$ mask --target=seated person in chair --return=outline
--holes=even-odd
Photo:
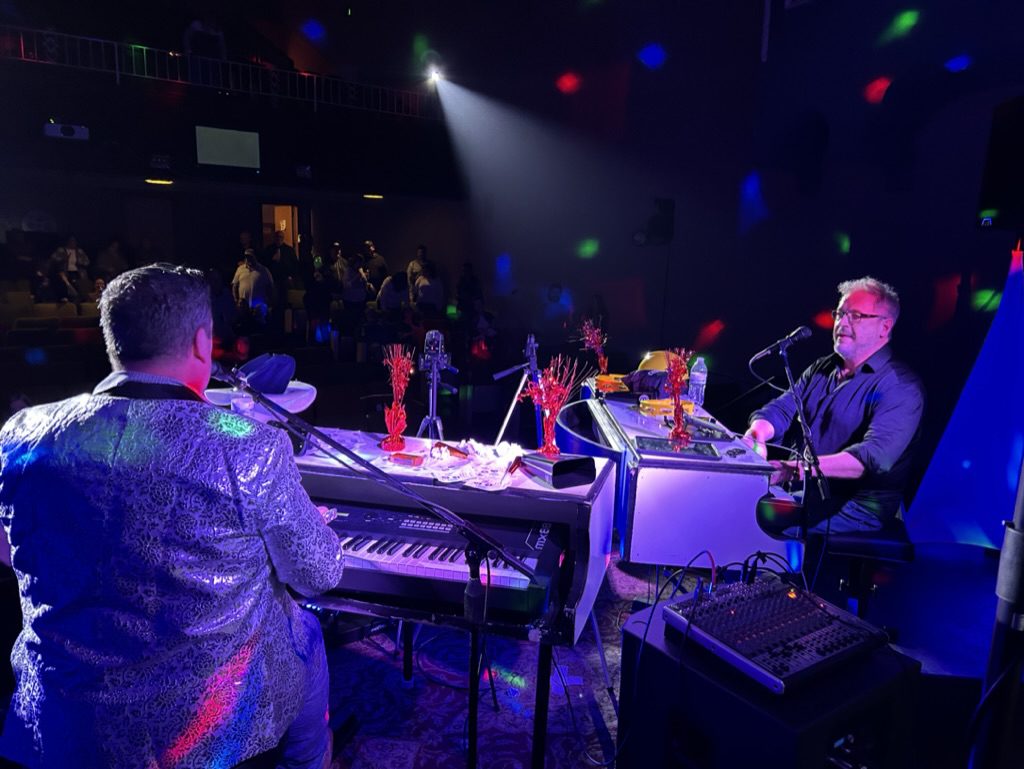
[[[339,540],[302,488],[287,433],[210,405],[202,396],[211,374],[212,324],[209,288],[201,272],[155,263],[117,276],[100,297],[101,324],[113,372],[89,394],[18,411],[0,430],[0,516],[20,590],[24,625],[11,654],[17,685],[0,742],[0,754],[29,767],[185,768],[228,767],[270,750],[278,751],[279,766],[321,768],[329,762],[331,736],[326,723],[328,678],[320,623],[288,593],[319,594],[338,584],[343,564]]]
[[[817,494],[815,481],[808,480],[803,509],[777,506],[759,509],[759,525],[774,536],[797,536],[802,525],[811,531],[849,532],[878,530],[898,514],[924,407],[924,393],[920,381],[905,365],[894,359],[889,341],[900,310],[898,295],[891,286],[869,277],[840,283],[838,308],[833,311],[833,354],[815,360],[795,382],[824,475],[828,482],[830,499],[824,502],[809,499]],[[752,415],[743,440],[764,457],[766,442],[780,438],[795,421],[797,412],[794,391],[788,390]],[[774,461],[773,485],[804,479],[802,463],[796,460]]]

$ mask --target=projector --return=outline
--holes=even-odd
[[[86,126],[61,123],[54,123],[46,122],[43,127],[43,135],[50,138],[85,141],[89,140],[89,128]]]

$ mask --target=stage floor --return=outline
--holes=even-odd
[[[463,766],[465,761],[466,688],[465,675],[469,636],[453,630],[423,627],[418,635],[414,681],[408,689],[402,683],[400,656],[393,655],[393,632],[328,650],[332,681],[331,704],[335,722],[354,714],[360,725],[334,766],[350,769],[426,769]],[[899,650],[922,661],[927,682],[922,689],[932,700],[926,723],[946,722],[954,732],[963,729],[977,682],[984,670],[995,607],[994,589],[997,558],[976,548],[948,545],[919,545],[916,562],[898,567],[891,582],[877,592],[868,617],[874,624],[898,628]],[[617,724],[613,701],[605,689],[597,647],[588,628],[576,648],[555,651],[569,692],[556,673],[552,674],[547,768],[585,767],[584,746],[596,760],[608,761],[614,752]],[[536,677],[536,646],[500,638],[488,639],[499,711],[495,712],[486,679],[481,682],[479,766],[510,769],[529,766]],[[634,608],[634,601],[651,601],[652,569],[612,561],[596,609],[611,680],[618,695],[622,625]],[[957,690],[958,700],[948,702],[949,713],[933,712],[946,706],[945,691]]]

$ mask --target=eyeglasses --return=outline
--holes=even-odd
[[[865,319],[872,318],[885,318],[889,316],[878,314],[871,314],[863,313],[853,310],[832,310],[831,315],[836,322],[841,321],[844,317],[849,319],[852,323],[856,323]]]

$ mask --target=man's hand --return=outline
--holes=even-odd
[[[760,419],[755,419],[741,438],[742,442],[758,454],[763,458],[767,458],[767,443],[774,435],[774,428],[772,424],[766,420]]]
[[[767,445],[763,440],[759,440],[751,430],[747,430],[741,438],[741,442],[751,449],[756,453],[763,458],[767,458]]]
[[[768,484],[778,486],[784,485],[792,482],[802,480],[803,476],[803,467],[799,462],[792,460],[777,461],[773,460],[769,462],[773,466],[773,471]]]

